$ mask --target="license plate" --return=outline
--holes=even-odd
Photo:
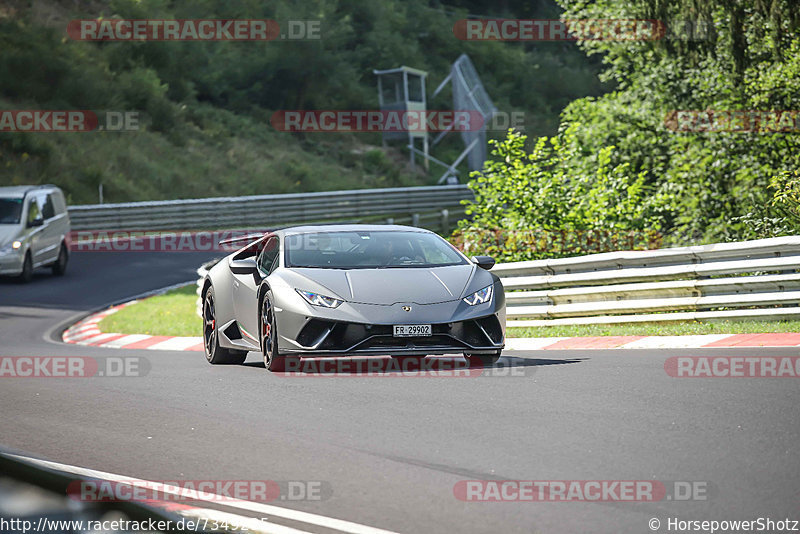
[[[430,324],[426,325],[394,325],[393,329],[394,329],[393,333],[394,337],[413,337],[432,336],[432,328]]]

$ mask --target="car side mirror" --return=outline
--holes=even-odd
[[[486,270],[491,270],[494,266],[496,262],[493,257],[487,256],[474,256],[470,259],[479,267]]]
[[[252,258],[247,258],[235,260],[231,260],[229,265],[231,270],[235,274],[240,274],[245,275],[254,273],[257,269],[257,264],[256,259],[251,257]]]
[[[38,227],[43,226],[44,222],[43,219],[39,218],[40,219],[36,219],[29,221],[28,220],[27,227],[29,228],[34,227]]]

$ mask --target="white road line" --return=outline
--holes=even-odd
[[[147,348],[150,350],[172,350],[181,351],[203,342],[202,337],[176,337],[162,341]]]
[[[628,343],[616,348],[631,349],[679,348],[699,348],[711,343],[731,336],[731,334],[708,334],[706,335],[663,336],[650,336]]]
[[[212,497],[209,501],[223,506],[271,515],[294,521],[310,524],[351,534],[398,534],[394,532],[352,522],[266,504],[234,499],[227,496],[218,496],[219,500]],[[140,479],[43,460],[11,454],[6,455],[40,466],[88,477],[126,483],[132,485],[153,488],[156,482]],[[185,495],[185,491],[175,486],[159,485],[159,492],[179,496]]]

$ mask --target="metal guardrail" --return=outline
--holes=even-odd
[[[293,194],[266,195],[92,205],[78,205],[68,207],[73,230],[189,230],[245,228],[266,228],[290,224],[335,221],[366,222],[391,220],[396,223],[404,223],[448,231],[456,221],[465,215],[461,200],[474,198],[470,189],[464,185],[393,188]]]
[[[568,258],[498,264],[493,271],[500,276],[507,291],[508,326],[544,326],[574,324],[607,324],[651,321],[800,318],[800,235],[751,241],[643,251],[623,251]]]

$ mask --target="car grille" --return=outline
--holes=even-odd
[[[339,350],[381,348],[450,347],[468,348],[473,347],[489,347],[500,343],[503,337],[501,324],[495,315],[482,318],[450,323],[432,324],[432,336],[400,338],[393,337],[393,327],[389,325],[375,325],[356,323],[335,322],[312,318],[303,328],[295,340],[302,346],[319,350]]]

